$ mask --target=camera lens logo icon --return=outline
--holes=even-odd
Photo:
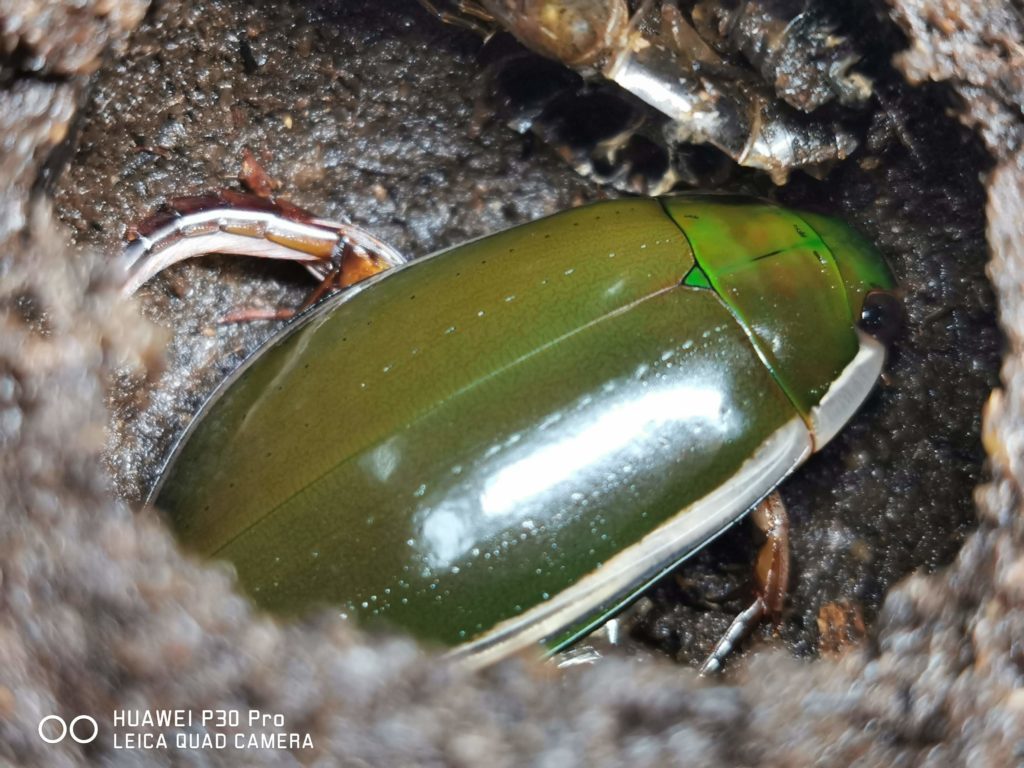
[[[38,734],[41,740],[49,744],[61,743],[69,735],[76,742],[80,744],[89,744],[98,737],[98,725],[95,719],[87,715],[79,715],[68,723],[61,717],[57,715],[48,715],[40,720],[38,727]],[[52,722],[54,725],[47,727],[47,724]]]

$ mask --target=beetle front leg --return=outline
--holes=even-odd
[[[778,492],[773,492],[753,510],[752,517],[755,524],[765,535],[767,539],[759,551],[755,569],[755,578],[757,582],[756,596],[751,605],[737,616],[700,669],[700,675],[713,674],[721,669],[725,658],[732,652],[738,642],[751,633],[756,626],[767,616],[774,622],[778,622],[784,605],[789,577],[790,556],[789,547],[789,517]]]

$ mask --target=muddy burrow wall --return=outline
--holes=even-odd
[[[479,68],[474,35],[437,24],[416,3],[140,3],[33,3],[0,1],[0,185],[0,308],[0,502],[0,756],[16,765],[161,762],[385,765],[759,763],[960,763],[1006,765],[1024,760],[1024,542],[1021,537],[1021,278],[1024,273],[1021,11],[1014,3],[861,3],[845,22],[865,52],[882,97],[863,123],[864,149],[821,182],[803,176],[773,193],[784,202],[818,207],[856,222],[887,254],[907,293],[908,326],[882,387],[842,436],[783,489],[794,519],[795,594],[777,637],[766,628],[723,680],[700,681],[686,664],[703,654],[743,600],[751,533],[740,527],[651,591],[628,619],[628,641],[599,664],[560,673],[514,660],[477,677],[453,670],[404,638],[367,638],[328,614],[281,626],[256,611],[235,589],[229,571],[181,554],[156,514],[136,509],[167,450],[206,393],[274,328],[266,324],[219,326],[218,317],[234,306],[297,302],[309,287],[300,271],[207,258],[152,283],[133,304],[116,298],[112,266],[127,225],[162,199],[232,184],[243,148],[253,150],[292,200],[328,215],[349,217],[414,255],[612,193],[574,175],[550,150],[481,115],[472,83]],[[314,750],[241,752],[129,751],[114,748],[113,710],[159,708],[262,708],[313,737]],[[840,658],[821,658],[819,610],[840,601],[863,614],[869,635]],[[88,745],[42,743],[35,730],[43,715],[94,714],[101,736]]]

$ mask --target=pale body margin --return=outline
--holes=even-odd
[[[860,351],[833,384],[811,416],[817,433],[811,433],[802,417],[796,416],[768,437],[731,478],[710,494],[686,508],[593,572],[557,595],[520,615],[501,623],[481,637],[454,649],[447,655],[478,669],[549,639],[603,606],[607,607],[573,637],[580,637],[742,518],[812,454],[823,447],[869,395],[885,361],[885,349],[879,342],[859,331]]]

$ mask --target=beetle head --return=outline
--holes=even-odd
[[[903,305],[896,291],[882,290],[873,290],[865,294],[862,302],[858,326],[870,335],[887,345],[891,343],[903,330],[905,318]]]

